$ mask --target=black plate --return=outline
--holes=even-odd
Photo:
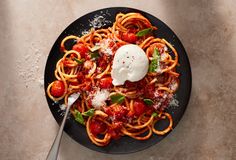
[[[179,107],[170,107],[168,111],[172,116],[174,121],[173,128],[177,125],[183,115],[188,103],[190,97],[191,87],[191,73],[190,64],[187,55],[183,46],[178,38],[172,30],[165,24],[157,18],[145,12],[136,9],[121,7],[111,8],[101,9],[87,14],[79,18],[71,24],[63,31],[54,44],[51,50],[46,63],[44,82],[45,86],[45,92],[49,83],[55,80],[54,73],[55,68],[57,61],[63,56],[60,52],[60,43],[64,37],[70,35],[74,35],[81,36],[82,31],[91,29],[90,21],[95,17],[102,15],[106,20],[103,27],[111,26],[115,19],[116,14],[120,12],[124,13],[133,12],[138,12],[140,13],[150,20],[150,22],[155,26],[159,29],[154,33],[155,37],[164,38],[174,46],[177,51],[179,55],[179,62],[180,66],[177,68],[177,72],[181,74],[180,79],[180,86],[176,94],[176,98],[179,102]],[[145,141],[139,141],[125,136],[120,139],[116,141],[112,141],[108,146],[104,147],[99,147],[91,143],[88,137],[86,132],[85,127],[77,123],[73,118],[69,118],[66,124],[64,131],[72,138],[82,145],[93,150],[106,153],[118,154],[136,152],[142,150],[151,146],[159,142],[168,135],[160,136],[154,135],[149,139]],[[53,102],[48,96],[46,96],[49,107],[56,121],[60,124],[63,117],[58,105]],[[159,123],[159,127],[163,127],[166,125],[164,121]]]

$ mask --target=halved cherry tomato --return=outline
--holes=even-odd
[[[110,77],[105,77],[106,78],[102,78],[100,81],[100,87],[103,89],[107,89],[112,87],[112,78]]]
[[[88,47],[83,44],[79,43],[78,43],[74,45],[72,49],[80,53],[81,57],[82,58],[86,58],[87,56],[88,51]]]
[[[123,32],[122,39],[125,41],[131,43],[135,43],[137,40],[137,35],[136,37],[135,33],[133,33],[125,32],[124,34]]]
[[[134,109],[134,114],[137,116],[139,116],[145,112],[147,108],[144,103],[145,102],[143,102],[139,100],[138,100],[134,102],[134,107],[133,105]]]
[[[94,120],[95,121],[91,121],[90,126],[90,130],[93,135],[101,134],[101,133],[105,132],[106,128],[107,130],[106,124],[100,121]]]
[[[53,83],[50,91],[52,96],[57,97],[59,97],[63,95],[65,91],[65,87],[63,82],[58,80],[54,81]]]

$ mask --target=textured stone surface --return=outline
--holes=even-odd
[[[192,66],[193,82],[191,99],[186,113],[176,129],[165,139],[161,143],[141,152],[127,155],[108,155],[92,151],[80,145],[67,136],[63,136],[59,158],[61,160],[73,159],[88,160],[101,160],[105,159],[112,160],[124,159],[137,160],[163,160],[167,159],[206,160],[232,160],[236,158],[236,131],[235,127],[236,119],[236,94],[236,53],[236,4],[234,0],[223,1],[219,0],[177,0],[137,0],[123,1],[117,0],[109,1],[103,0],[97,1],[91,0],[0,0],[0,7],[0,89],[0,145],[0,160],[41,160],[45,159],[58,127],[49,110],[44,95],[44,91],[42,86],[43,74],[47,56],[53,43],[65,27],[77,18],[91,11],[101,8],[113,6],[125,6],[137,8],[153,14],[168,24],[178,35],[186,49]]]

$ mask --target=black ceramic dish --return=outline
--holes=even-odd
[[[176,98],[179,103],[179,107],[169,107],[168,112],[173,116],[173,128],[175,128],[178,123],[183,115],[185,111],[190,97],[191,87],[191,71],[189,61],[187,55],[183,46],[178,38],[172,30],[165,24],[157,18],[145,12],[136,9],[121,7],[111,8],[101,9],[87,14],[79,18],[71,24],[63,31],[54,44],[51,50],[46,63],[44,82],[45,86],[45,92],[49,83],[55,80],[54,72],[57,61],[62,57],[62,53],[60,51],[60,43],[64,37],[70,35],[74,35],[81,36],[82,31],[91,29],[91,20],[95,17],[102,15],[106,20],[104,24],[102,24],[104,28],[110,27],[115,20],[116,14],[120,12],[124,13],[133,12],[138,12],[140,13],[150,20],[151,23],[159,29],[154,33],[155,37],[164,38],[174,46],[177,51],[179,55],[179,62],[180,66],[177,67],[177,72],[180,73],[180,85],[178,90],[176,94]],[[105,153],[115,154],[130,153],[139,151],[147,148],[159,142],[169,134],[162,136],[153,135],[150,139],[143,141],[139,141],[126,136],[123,137],[117,141],[113,141],[108,145],[104,147],[99,147],[93,144],[89,139],[86,132],[85,127],[79,124],[71,117],[66,123],[64,131],[72,138],[82,145],[93,150]],[[58,104],[54,103],[48,96],[46,96],[49,107],[56,121],[60,124],[63,118]],[[156,127],[162,128],[166,126],[168,122],[162,121]]]

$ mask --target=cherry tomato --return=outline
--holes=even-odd
[[[100,87],[103,89],[107,89],[112,87],[112,78],[110,77],[105,77],[106,78],[102,78],[100,81]]]
[[[122,120],[124,118],[128,111],[126,108],[120,105],[114,105],[116,106],[108,107],[104,107],[104,112],[110,116],[112,116],[116,119],[114,120]]]
[[[125,32],[124,34],[123,32],[122,39],[125,41],[131,43],[135,43],[137,40],[137,35],[136,37],[135,33],[133,33]]]
[[[59,97],[63,95],[65,91],[65,87],[63,82],[58,80],[54,81],[53,83],[50,91],[52,96],[57,97]]]
[[[87,56],[88,50],[88,46],[87,48],[84,44],[78,43],[74,45],[72,49],[80,53],[81,57],[82,58],[86,58]]]
[[[118,105],[114,106],[113,113],[113,114],[116,120],[120,120],[123,119],[126,114],[127,114],[128,110],[125,108],[123,107],[125,106]]]
[[[112,128],[109,128],[108,133],[109,135],[110,133],[111,138],[115,140],[119,139],[121,137],[118,131]]]
[[[137,100],[139,101],[135,101],[134,103],[134,107],[133,105],[134,109],[134,113],[136,116],[140,116],[142,114],[146,111],[146,107],[144,103],[144,102]]]
[[[90,130],[93,135],[96,135],[104,132],[106,129],[107,128],[105,123],[102,123],[104,122],[94,120],[94,122],[93,120],[90,124]]]

